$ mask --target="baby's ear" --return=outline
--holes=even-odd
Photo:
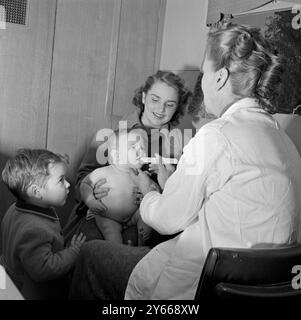
[[[38,185],[34,184],[30,186],[27,190],[27,195],[32,198],[41,199],[42,199],[42,196],[40,191],[40,187]]]

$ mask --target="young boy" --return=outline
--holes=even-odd
[[[112,241],[118,243],[123,243],[122,234],[123,228],[137,224],[138,234],[138,245],[144,245],[151,232],[151,228],[144,223],[140,217],[139,208],[134,202],[132,196],[132,191],[135,186],[135,184],[131,178],[129,172],[133,169],[140,169],[143,164],[142,159],[146,156],[145,144],[141,130],[136,129],[128,130],[115,132],[104,146],[104,148],[108,148],[108,158],[109,166],[102,167],[95,170],[85,177],[80,186],[80,191],[82,199],[89,209],[87,213],[87,218],[94,216],[96,224],[106,240]],[[94,186],[100,178],[105,178],[107,182],[105,185],[110,190],[107,196],[102,199],[103,203],[108,210],[104,213],[93,193]],[[158,187],[154,183],[154,188]]]
[[[26,299],[62,299],[67,297],[68,284],[67,277],[75,262],[85,238],[82,234],[73,237],[70,247],[64,249],[64,239],[62,235],[59,219],[53,206],[64,206],[68,194],[70,185],[65,177],[66,171],[66,159],[60,155],[46,150],[34,149],[20,149],[12,159],[8,160],[2,173],[2,180],[18,200],[7,211],[2,221],[1,232],[3,247],[1,259],[1,263]]]

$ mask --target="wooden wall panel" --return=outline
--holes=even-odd
[[[29,0],[28,26],[8,26],[8,30],[0,30],[0,99],[2,114],[0,121],[0,140],[1,152],[5,155],[9,155],[18,147],[45,147],[52,151],[68,154],[71,161],[67,178],[73,184],[77,169],[93,135],[98,129],[112,126],[112,118],[125,114],[123,106],[129,105],[135,88],[143,82],[159,65],[164,17],[165,0]],[[5,211],[8,202],[12,203],[12,198],[7,198],[7,192],[0,192],[1,210]],[[72,191],[67,206],[58,211],[69,211],[74,203]],[[1,165],[7,159],[3,155]]]
[[[114,12],[117,1],[107,0],[59,0],[58,2],[53,60],[48,136],[47,147],[52,150],[63,153],[67,153],[71,157],[70,176],[72,182],[74,174],[92,136],[98,128],[103,128],[109,125],[104,115],[108,82],[108,75]]]
[[[47,118],[49,94],[50,70],[51,62],[55,11],[56,1],[52,0],[29,0],[27,25],[19,25],[7,23],[5,29],[0,29],[0,105],[1,110],[0,125],[0,170],[1,172],[8,156],[11,156],[15,150],[21,147],[46,147]],[[14,200],[1,182],[0,187],[0,217]]]
[[[59,0],[57,8],[51,87],[47,148],[56,152],[69,154],[70,162],[67,178],[71,184],[71,190],[66,207],[58,210],[61,214],[62,222],[64,224],[69,213],[74,205],[74,183],[77,169],[87,149],[92,137],[98,129],[109,127],[110,123],[105,117],[106,98],[109,91],[108,86],[110,84],[108,76],[109,72],[110,57],[112,48],[111,44],[114,30],[114,14],[119,15],[118,0]]]
[[[135,89],[145,81],[146,77],[154,72],[159,66],[160,46],[162,38],[164,16],[165,10],[165,1],[159,0],[122,0],[119,35],[118,50],[118,55],[116,65],[116,71],[114,93],[113,108],[112,112],[113,116],[122,116],[126,114],[131,105],[131,102]]]

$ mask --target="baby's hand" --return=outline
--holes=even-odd
[[[81,233],[77,236],[78,235],[75,235],[72,237],[70,247],[72,247],[79,251],[82,245],[85,241],[86,240],[86,236]]]
[[[87,212],[86,216],[86,220],[88,221],[95,218],[96,214],[96,212],[95,214],[92,210],[88,209]]]
[[[140,219],[140,220],[137,226],[138,232],[138,246],[144,246],[149,238],[150,238],[152,232],[152,228],[147,225]]]
[[[142,237],[143,240],[146,240],[150,238],[152,230],[153,229],[144,223],[143,222],[143,226],[142,227],[141,222],[138,228],[138,233],[140,237]]]
[[[139,206],[140,206],[140,204],[143,198],[143,194],[140,192],[138,187],[134,185],[132,195],[133,203]]]

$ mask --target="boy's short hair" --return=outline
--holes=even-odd
[[[21,149],[16,152],[15,156],[8,160],[2,172],[2,180],[16,198],[26,200],[26,191],[34,183],[42,187],[44,186],[49,175],[49,165],[59,163],[68,163],[68,159],[67,155],[60,155],[44,149]]]

